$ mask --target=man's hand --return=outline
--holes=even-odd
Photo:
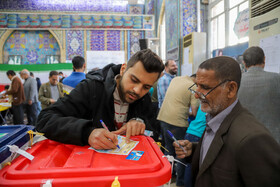
[[[90,146],[96,149],[113,149],[117,147],[118,142],[117,135],[113,133],[108,131],[108,130],[101,128],[97,128],[99,129],[94,129],[91,133],[88,139],[88,142]]]
[[[184,152],[174,140],[173,145],[174,146],[177,157],[181,159],[191,155],[192,153],[192,143],[187,140],[178,140],[178,141],[182,147],[186,150],[187,153]]]
[[[28,100],[28,105],[32,105],[32,100]]]
[[[56,101],[57,100],[51,99],[50,100],[51,104],[54,104]]]
[[[131,136],[134,136],[144,134],[145,128],[146,127],[145,124],[137,120],[131,120],[128,122],[118,130],[113,133],[117,134],[121,134],[126,133],[126,142],[129,143],[129,140]]]

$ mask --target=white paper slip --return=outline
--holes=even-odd
[[[124,155],[128,155],[136,146],[139,142],[140,141],[136,141],[130,140],[131,141],[127,144],[125,141],[125,137],[121,136],[118,135],[118,144],[120,147],[120,149],[116,148],[117,149],[103,150],[98,150],[91,147],[88,149],[92,149],[96,151],[96,152],[103,153],[111,154]]]

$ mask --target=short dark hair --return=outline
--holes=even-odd
[[[30,76],[34,76],[33,72],[30,72]]]
[[[168,67],[170,61],[174,61],[172,59],[168,59],[165,63],[164,66],[167,67]]]
[[[83,57],[79,56],[76,56],[72,59],[72,63],[75,69],[81,69],[85,63],[85,59]]]
[[[64,73],[60,71],[59,74],[63,74]]]
[[[12,70],[9,70],[5,73],[8,75],[6,76],[11,75],[13,76],[17,74]]]
[[[256,46],[255,46],[248,48],[243,54],[243,59],[247,67],[253,66],[255,65],[259,65],[264,63],[264,56],[265,58],[264,52],[261,47]]]
[[[207,60],[200,64],[199,69],[213,70],[215,73],[216,78],[221,81],[228,80],[234,81],[238,84],[238,90],[240,86],[241,74],[241,70],[239,65],[237,61],[230,57],[224,56],[217,56],[219,57],[212,58]]]
[[[49,74],[49,78],[53,76],[54,75],[58,75],[58,72],[56,71],[51,71]]]
[[[189,77],[193,77],[196,78],[196,74],[193,74]]]
[[[149,49],[145,49],[140,51],[139,51],[132,56],[128,61],[126,69],[128,69],[131,67],[132,67],[139,61],[142,63],[146,71],[150,73],[156,72],[159,73],[159,77],[164,68],[164,66],[162,60],[157,54],[153,52]]]

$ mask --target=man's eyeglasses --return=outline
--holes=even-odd
[[[192,94],[196,94],[202,99],[206,99],[206,96],[209,94],[215,89],[221,85],[228,81],[232,81],[227,79],[221,82],[210,90],[210,91],[205,94],[202,93],[192,89],[192,87],[196,85],[196,83],[195,83],[191,86],[187,89],[190,90]]]

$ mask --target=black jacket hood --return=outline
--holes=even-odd
[[[120,70],[121,64],[116,65],[112,63],[107,65],[102,69],[91,71],[86,74],[86,78],[89,79],[94,80],[98,80],[103,82],[107,76],[109,70],[111,67],[111,71],[112,70],[114,75],[116,75],[120,73]]]

